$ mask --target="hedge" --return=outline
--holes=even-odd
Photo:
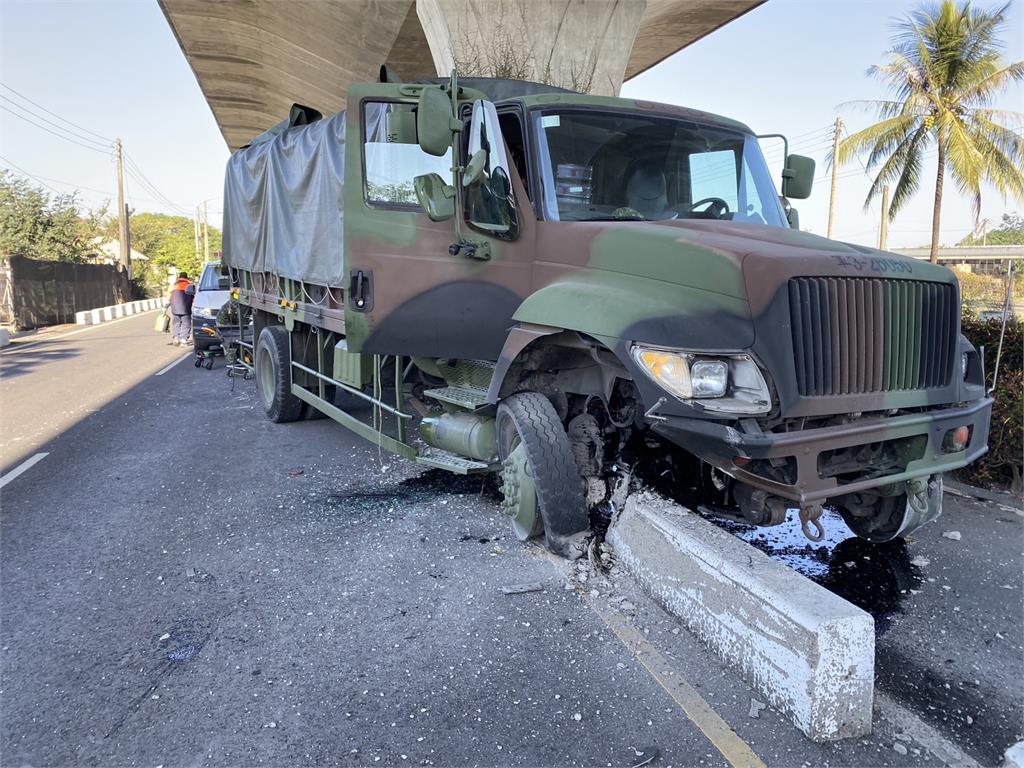
[[[988,453],[973,464],[961,470],[960,474],[965,481],[984,487],[1009,487],[1016,493],[1021,493],[1024,473],[1024,322],[1012,316],[1007,322],[996,389]],[[985,346],[986,383],[991,382],[995,365],[1002,322],[997,319],[982,321],[965,310],[962,320],[962,332],[978,348]]]

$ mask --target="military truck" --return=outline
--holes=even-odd
[[[779,195],[754,132],[734,120],[671,105],[586,95],[526,82],[457,78],[409,83],[383,81],[351,86],[345,111],[328,117],[296,104],[288,119],[234,154],[226,169],[223,261],[231,267],[236,300],[253,312],[256,387],[270,420],[282,423],[322,413],[382,447],[421,464],[461,473],[500,473],[504,508],[519,539],[543,535],[552,552],[578,557],[590,535],[590,509],[620,498],[630,470],[623,451],[638,436],[654,436],[684,448],[750,524],[779,525],[794,508],[807,537],[820,540],[822,504],[838,509],[854,533],[875,543],[906,535],[941,513],[942,473],[964,466],[986,451],[991,408],[978,351],[961,335],[958,282],[942,267],[801,232],[789,201],[810,196],[815,162],[786,151]]]

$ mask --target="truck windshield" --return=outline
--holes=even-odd
[[[623,220],[716,219],[752,222],[781,227],[788,227],[777,193],[755,137],[733,129],[667,117],[589,110],[540,110],[533,113],[532,127],[538,149],[545,219],[552,220]]]

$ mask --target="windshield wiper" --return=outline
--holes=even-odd
[[[617,216],[609,215],[591,217],[575,219],[563,219],[563,221],[576,221],[580,222],[593,221],[648,221],[649,219],[639,214],[634,215],[621,215]]]

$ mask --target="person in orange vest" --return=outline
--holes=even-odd
[[[169,308],[172,320],[172,340],[169,344],[180,346],[186,346],[191,344],[191,312],[195,288],[188,278],[187,273],[181,272],[170,293]]]

